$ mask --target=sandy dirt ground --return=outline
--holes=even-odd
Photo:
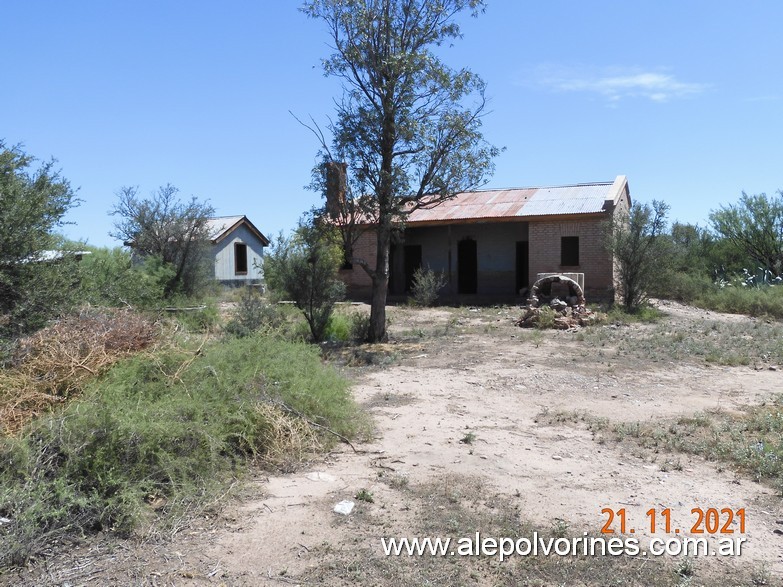
[[[168,542],[137,544],[128,540],[110,547],[95,539],[72,545],[68,559],[38,564],[15,580],[61,585],[135,584],[154,585],[222,585],[344,584],[343,554],[352,549],[381,557],[380,537],[414,533],[423,505],[412,488],[448,483],[455,478],[478,480],[485,503],[495,499],[514,504],[521,519],[544,529],[559,523],[573,535],[598,532],[607,518],[602,508],[626,509],[628,521],[643,542],[649,538],[646,510],[669,507],[674,525],[688,530],[694,522],[691,508],[745,508],[747,521],[743,557],[706,560],[718,574],[723,567],[762,564],[772,582],[783,576],[783,503],[774,489],[699,457],[677,454],[678,467],[661,467],[663,456],[646,454],[615,442],[600,442],[585,425],[547,420],[547,413],[574,412],[615,422],[647,422],[714,410],[733,411],[768,400],[782,391],[780,370],[709,366],[689,359],[659,362],[606,360],[573,332],[546,331],[535,335],[514,326],[515,308],[390,309],[395,342],[386,345],[387,365],[346,368],[357,400],[375,421],[373,438],[352,448],[344,444],[292,474],[258,475],[216,516],[196,521]],[[665,304],[669,321],[750,320]],[[353,500],[357,506],[349,517],[333,513],[333,506],[343,500]],[[355,498],[360,489],[372,494],[372,504]],[[376,584],[357,573],[357,584]]]

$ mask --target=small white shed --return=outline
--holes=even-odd
[[[253,224],[245,215],[211,218],[208,222],[208,226],[215,266],[215,279],[223,284],[237,286],[241,285],[260,284],[263,279],[263,261],[264,249],[271,242]]]

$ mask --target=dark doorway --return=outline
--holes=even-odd
[[[519,295],[521,290],[529,286],[528,278],[529,279],[529,241],[518,241],[516,244],[516,282],[515,295]]]
[[[235,275],[247,275],[248,269],[248,264],[247,245],[242,243],[235,243],[234,247]]]
[[[422,249],[421,245],[404,245],[404,266],[405,288],[405,292],[410,292],[413,285],[413,279],[415,271],[421,267],[422,263]]]
[[[469,239],[458,241],[458,257],[457,261],[458,281],[458,294],[473,294],[477,293],[477,244],[475,240]]]

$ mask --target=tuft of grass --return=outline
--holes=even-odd
[[[369,503],[374,503],[374,498],[372,493],[366,489],[362,487],[355,496],[355,499]]]
[[[67,534],[100,530],[127,535],[198,509],[242,471],[250,459],[274,465],[335,440],[322,426],[350,439],[366,431],[365,421],[348,393],[348,384],[336,371],[321,364],[318,348],[273,337],[252,336],[209,344],[196,350],[171,349],[117,363],[103,378],[88,386],[80,400],[72,402],[60,413],[35,421],[21,437],[0,440],[0,515],[12,521],[2,526],[3,540],[0,544],[0,566],[20,565],[48,543]]]
[[[682,417],[674,420],[657,423],[626,422],[609,425],[596,419],[585,419],[577,413],[538,417],[546,423],[555,424],[566,422],[585,423],[592,432],[604,432],[613,440],[619,442],[631,442],[656,453],[661,452],[692,454],[720,464],[730,464],[748,475],[755,481],[768,483],[783,493],[783,397],[779,397],[774,402],[746,409],[745,413],[737,415],[718,412]],[[682,470],[683,466],[679,459],[665,459],[661,467],[661,471]]]
[[[628,355],[655,362],[672,361],[688,361],[733,366],[759,364],[783,364],[783,324],[751,319],[744,321],[726,321],[700,319],[681,323],[663,320],[646,328],[628,328],[592,327],[583,331],[584,343],[594,348],[610,346],[616,350],[618,356]]]
[[[344,342],[349,341],[352,337],[352,322],[350,316],[340,313],[335,312],[330,316],[324,335],[324,340],[335,342]]]
[[[554,309],[548,306],[544,306],[539,308],[538,319],[536,323],[536,328],[543,330],[546,329],[550,329],[554,328],[555,322],[554,322],[557,315]]]
[[[661,311],[654,307],[647,304],[642,305],[634,311],[629,312],[622,306],[614,303],[608,311],[606,320],[611,323],[620,324],[643,323],[654,323],[659,321],[664,315]]]
[[[543,340],[543,336],[538,330],[531,332],[530,339],[531,343],[537,348],[542,344]]]
[[[184,298],[175,301],[174,305],[167,309],[174,317],[177,323],[183,327],[186,331],[193,332],[209,332],[215,329],[220,321],[220,317],[216,298],[211,298],[201,301],[199,305],[193,306],[194,301],[192,299]]]
[[[401,490],[405,490],[409,488],[410,480],[408,476],[403,474],[395,474],[390,476],[379,473],[379,478],[387,484],[387,485],[393,489]]]
[[[464,444],[471,445],[475,442],[476,438],[476,434],[474,432],[470,431],[469,430],[459,441],[459,442]]]

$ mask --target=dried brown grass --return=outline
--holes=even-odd
[[[0,434],[10,435],[18,433],[25,424],[35,417],[68,400],[82,391],[87,382],[102,374],[112,365],[121,359],[147,348],[157,339],[158,327],[154,322],[129,310],[86,310],[79,314],[67,317],[20,341],[12,366],[0,371]]]
[[[260,403],[256,408],[257,412],[262,416],[265,422],[264,449],[262,460],[265,466],[286,471],[293,470],[296,464],[307,460],[307,457],[316,453],[322,448],[316,432],[304,419],[295,417],[285,411],[281,406],[270,403]]]

